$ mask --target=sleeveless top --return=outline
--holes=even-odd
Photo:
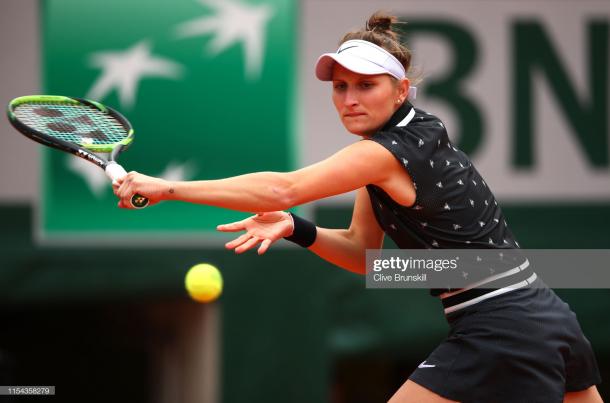
[[[466,154],[459,150],[450,142],[444,125],[440,119],[405,102],[394,114],[382,129],[364,141],[375,141],[391,152],[409,174],[416,191],[416,200],[412,206],[405,206],[396,202],[382,189],[374,185],[366,186],[377,221],[386,234],[402,249],[420,249],[425,248],[460,249],[464,248],[485,249],[516,249],[520,247],[512,233],[493,194]],[[443,290],[432,290],[432,294],[440,294]]]

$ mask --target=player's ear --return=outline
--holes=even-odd
[[[399,93],[400,97],[403,101],[407,99],[410,86],[410,80],[407,78],[405,78],[399,81]]]

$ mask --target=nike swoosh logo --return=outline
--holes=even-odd
[[[358,47],[357,45],[352,45],[354,46],[349,46],[344,48],[337,51],[337,55],[338,54],[348,49]]]
[[[426,364],[426,361],[423,361],[423,362],[419,364],[418,368],[429,368],[436,367],[436,365],[430,364]]]

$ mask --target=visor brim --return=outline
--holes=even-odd
[[[326,53],[319,57],[315,70],[317,78],[322,81],[332,81],[333,68],[336,62],[338,63],[346,69],[359,74],[368,75],[388,74],[388,71],[382,67],[370,61],[348,54]]]

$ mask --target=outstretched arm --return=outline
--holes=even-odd
[[[365,255],[366,249],[380,249],[383,241],[383,233],[376,221],[366,189],[362,188],[358,190],[351,223],[349,229],[330,229],[317,227],[317,236],[315,241],[308,249],[328,261],[347,270],[361,274],[365,274]],[[226,245],[227,249],[234,249],[236,253],[242,253],[260,244],[258,254],[264,254],[271,244],[284,237],[291,235],[293,230],[292,221],[289,214],[281,211],[275,211],[256,215],[237,222],[218,226],[219,231],[228,232],[247,231]]]
[[[131,196],[137,193],[148,198],[152,204],[165,200],[178,200],[249,212],[264,212],[282,210],[311,201],[355,190],[369,184],[383,184],[395,173],[403,170],[393,156],[382,146],[372,141],[359,141],[341,150],[327,159],[299,170],[285,173],[271,172],[259,172],[224,179],[187,182],[172,182],[131,172],[124,179],[119,181],[115,192],[121,199],[119,206],[129,208]]]

